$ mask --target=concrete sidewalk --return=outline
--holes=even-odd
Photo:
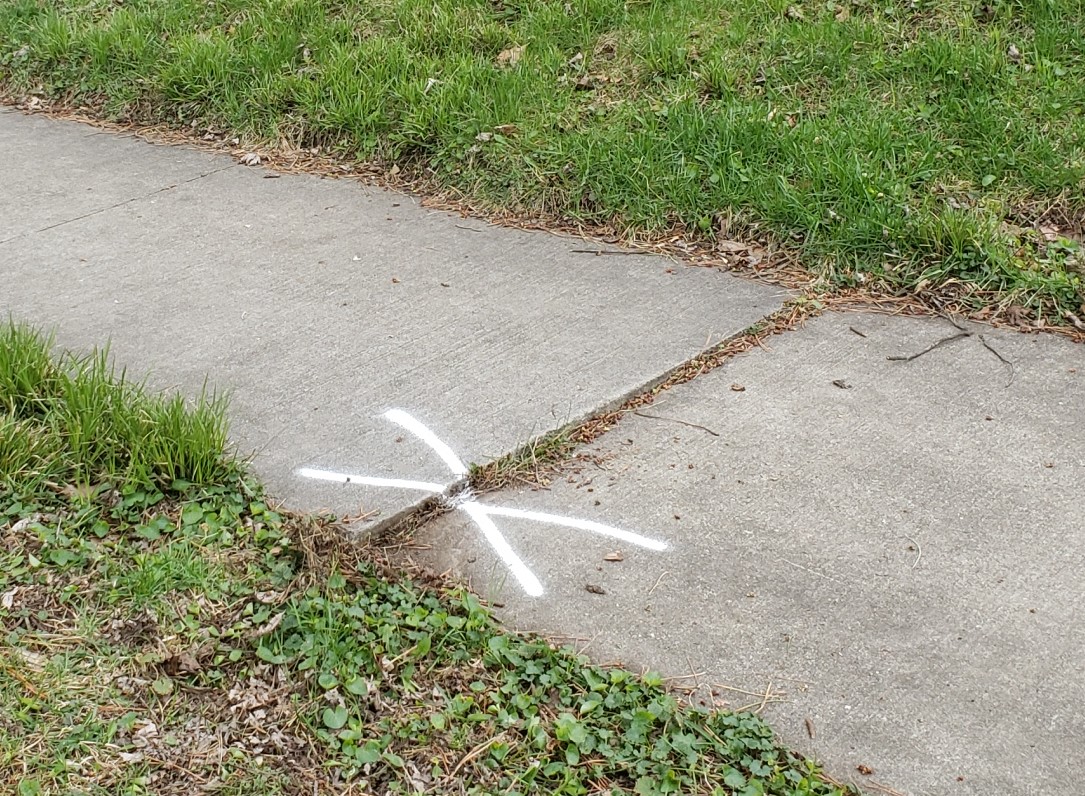
[[[1061,339],[977,329],[1013,366],[1013,373],[975,336],[946,344],[908,363],[886,357],[913,354],[957,331],[945,321],[831,314],[675,389],[580,452],[581,460],[560,470],[551,489],[500,492],[481,498],[509,549],[542,584],[542,596],[529,596],[509,561],[501,559],[473,519],[458,511],[424,527],[416,541],[432,548],[412,554],[438,570],[450,570],[499,603],[514,627],[566,636],[597,659],[648,667],[697,685],[706,703],[761,707],[787,744],[824,762],[832,775],[869,786],[872,781],[914,796],[1078,796],[1085,767],[1085,629],[1082,623],[1085,549],[1085,349]],[[530,512],[566,515],[640,535],[614,539],[589,526],[565,527]],[[640,536],[666,544],[655,551]]]
[[[553,235],[512,231],[420,209],[410,198],[343,180],[274,175],[224,157],[183,148],[154,146],[85,126],[0,111],[0,313],[58,329],[60,344],[81,349],[111,341],[116,360],[138,375],[150,371],[152,384],[197,393],[204,382],[232,392],[234,436],[241,451],[256,450],[255,469],[275,494],[301,510],[329,508],[341,513],[371,512],[369,523],[387,519],[428,496],[424,486],[449,484],[461,470],[433,456],[416,436],[383,415],[400,408],[425,423],[454,449],[462,464],[483,463],[640,389],[709,346],[777,309],[785,297],[780,291],[703,269],[681,268],[660,257],[597,257],[572,251],[595,246]],[[343,484],[298,476],[301,467],[367,477],[372,483]]]
[[[911,794],[1077,795],[1085,760],[1085,637],[1080,618],[1085,577],[1085,350],[1060,339],[983,330],[987,342],[1014,365],[1003,364],[974,334],[904,363],[885,357],[918,352],[955,330],[943,321],[829,315],[677,388],[585,449],[550,489],[461,497],[458,510],[421,529],[425,561],[468,579],[519,627],[578,638],[598,660],[622,660],[689,679],[707,704],[761,707],[787,743],[824,761],[834,775]],[[145,144],[79,125],[0,111],[0,313],[58,330],[60,344],[83,349],[111,340],[117,361],[157,385],[197,393],[204,382],[231,390],[234,437],[272,491],[296,509],[371,513],[363,525],[387,520],[462,476],[468,464],[502,456],[538,435],[611,405],[782,306],[782,291],[650,256],[592,257],[579,241],[500,229],[420,209],[410,198],[343,181],[269,174],[214,154]]]

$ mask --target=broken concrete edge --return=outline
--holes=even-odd
[[[800,265],[801,251],[764,236],[735,241],[690,236],[688,230],[678,227],[656,231],[620,229],[535,213],[530,215],[474,200],[453,189],[436,185],[425,173],[378,161],[362,161],[340,154],[247,139],[223,130],[210,140],[200,134],[204,128],[113,121],[95,114],[95,109],[36,98],[39,104],[30,106],[31,95],[16,95],[5,89],[0,80],[0,110],[79,123],[161,146],[179,146],[233,158],[235,164],[266,169],[271,177],[281,174],[305,174],[334,179],[351,179],[365,187],[395,191],[414,198],[425,209],[473,218],[494,226],[559,235],[610,249],[583,253],[587,256],[611,254],[635,254],[664,256],[684,266],[714,268],[739,277],[803,293],[825,303],[853,305],[859,310],[903,312],[910,315],[947,315],[1022,331],[1043,331],[1085,343],[1085,322],[1076,316],[1060,319],[1062,325],[1050,325],[1040,316],[1034,323],[1017,315],[1023,308],[1006,302],[991,291],[970,290],[956,282],[929,285],[920,293],[902,295],[891,286],[831,287],[823,279]],[[757,252],[761,258],[736,257]]]
[[[946,312],[937,312],[906,297],[884,298],[855,294],[815,298],[807,293],[786,300],[782,307],[746,329],[716,344],[633,390],[553,430],[539,434],[508,454],[485,464],[470,464],[467,476],[451,483],[441,495],[427,497],[362,529],[355,528],[350,521],[343,522],[345,528],[379,545],[396,542],[405,544],[415,530],[431,520],[454,509],[457,501],[464,496],[490,493],[512,486],[545,487],[561,467],[576,460],[576,450],[614,429],[623,418],[653,404],[661,393],[720,367],[738,356],[756,348],[763,348],[766,340],[779,334],[798,330],[809,320],[826,312],[871,313],[917,317],[942,317],[957,325],[954,316]],[[1062,335],[1085,344],[1085,335],[1060,328]],[[1021,333],[1039,331],[1009,327]],[[975,322],[993,326],[989,319]]]
[[[353,527],[349,520],[341,523],[348,533],[368,539],[375,547],[406,542],[416,529],[432,519],[454,509],[458,501],[466,497],[493,492],[518,483],[533,486],[545,486],[550,473],[575,458],[575,449],[594,440],[611,429],[627,414],[652,404],[660,393],[719,367],[734,357],[762,344],[765,339],[774,335],[799,328],[806,320],[823,312],[826,305],[803,296],[786,300],[783,307],[744,330],[718,343],[634,389],[570,421],[556,429],[539,434],[509,453],[486,464],[472,464],[466,477],[458,479],[448,486],[441,495],[427,497],[364,528]]]
[[[625,415],[651,405],[661,393],[719,367],[734,357],[759,345],[768,337],[798,328],[809,318],[822,312],[825,306],[801,296],[786,301],[783,307],[750,327],[703,351],[699,354],[586,417],[572,422],[555,431],[540,435],[516,451],[485,465],[474,467],[469,474],[472,489],[481,493],[496,491],[516,483],[540,486],[546,485],[546,472],[570,460],[575,449],[593,441],[616,426]]]

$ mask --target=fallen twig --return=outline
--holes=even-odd
[[[579,253],[592,254],[596,256],[611,255],[642,255],[649,256],[649,252],[619,250],[599,250],[577,249],[572,249],[571,253]]]
[[[704,670],[699,672],[691,672],[690,674],[670,676],[662,679],[664,682],[668,682],[687,679],[696,679],[704,675]]]
[[[492,746],[504,738],[504,732],[499,734],[477,745],[461,759],[446,778],[450,780],[455,777],[462,768],[468,763],[480,756]]]
[[[750,696],[759,697],[763,696],[763,692],[757,692],[723,684],[713,683],[710,688],[725,690]],[[776,695],[782,697],[787,695],[783,692],[778,692]]]
[[[1015,377],[1015,369],[1013,363],[998,352],[991,344],[987,342],[984,336],[981,333],[978,338],[985,348],[989,351],[1004,364],[1008,366],[1010,371],[1010,377],[1006,385],[1007,388],[1012,384]]]
[[[888,786],[873,780],[863,780],[863,786],[877,790],[889,796],[906,796],[904,793]]]
[[[718,432],[699,424],[692,423],[678,419],[649,414],[635,410],[632,414],[646,418],[672,422],[704,431],[712,435],[717,437],[721,436]]]
[[[973,332],[961,332],[956,334],[942,339],[938,341],[919,352],[911,355],[895,355],[887,356],[887,360],[892,361],[912,361],[948,343],[964,338],[972,336]]]

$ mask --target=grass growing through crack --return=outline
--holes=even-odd
[[[293,146],[317,146],[395,166],[493,205],[649,235],[676,228],[707,239],[762,235],[799,249],[830,285],[874,284],[896,291],[948,286],[978,302],[993,297],[1053,313],[1078,312],[1083,296],[1082,238],[1085,189],[1085,4],[1080,0],[843,0],[839,2],[683,0],[380,0],[360,4],[323,0],[138,0],[121,4],[96,0],[11,0],[0,9],[0,79],[9,93],[31,92],[97,108],[109,116],[222,132]]]
[[[181,404],[180,417],[154,409],[173,405],[114,378],[103,357],[56,356],[43,337],[9,324],[1,336],[0,400],[7,408],[0,478],[0,791],[21,794],[184,794],[441,793],[843,794],[812,765],[781,748],[756,716],[686,709],[667,693],[658,677],[596,667],[585,658],[541,640],[505,633],[473,594],[439,583],[419,584],[341,536],[327,523],[279,514],[219,449],[211,458],[206,428],[223,429],[222,403]],[[67,402],[73,391],[57,388],[71,378],[111,406],[111,430],[142,417],[144,435],[115,436],[108,458],[70,433],[93,403]],[[176,459],[145,466],[138,445],[153,425]]]

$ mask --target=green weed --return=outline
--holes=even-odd
[[[205,394],[192,403],[179,396],[154,395],[113,368],[106,349],[85,355],[53,354],[53,339],[30,327],[10,321],[0,327],[0,482],[25,479],[61,481],[89,485],[115,478],[115,488],[148,487],[169,488],[174,482],[204,484],[221,482],[241,471],[226,455],[227,435],[223,399]]]

